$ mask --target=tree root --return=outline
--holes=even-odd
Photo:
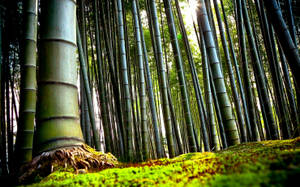
[[[99,171],[104,169],[109,168],[115,167],[118,163],[117,159],[110,153],[107,154],[95,151],[94,149],[84,144],[80,146],[61,148],[46,152],[44,152],[38,156],[37,156],[29,163],[21,167],[18,174],[18,182],[21,184],[32,182],[38,177],[45,177],[51,173],[58,170],[65,171],[69,171],[77,173],[82,173]]]

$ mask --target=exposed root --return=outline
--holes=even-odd
[[[62,148],[47,152],[42,153],[41,155],[37,156],[29,163],[23,166],[20,170],[18,176],[18,182],[23,183],[32,182],[37,176],[44,177],[55,171],[60,170],[71,171],[77,173],[82,173],[98,171],[116,166],[118,163],[117,159],[110,153],[105,154],[97,151],[84,144],[80,146],[63,148]]]

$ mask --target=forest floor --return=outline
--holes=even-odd
[[[299,138],[288,140],[262,141],[263,142],[247,143],[233,146],[225,150],[212,153],[208,152],[202,153],[190,153],[178,156],[172,159],[159,159],[137,164],[119,164],[116,168],[106,169],[99,172],[78,174],[73,172],[57,171],[44,178],[38,182],[29,186],[97,186],[101,185],[114,186],[219,186],[293,186],[298,183],[300,176],[300,136]]]

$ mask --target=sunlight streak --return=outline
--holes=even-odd
[[[188,5],[190,13],[192,16],[195,21],[194,17],[195,19],[196,17],[196,12],[198,5],[198,1],[196,0],[188,0]]]

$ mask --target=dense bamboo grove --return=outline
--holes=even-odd
[[[1,120],[0,145],[1,175],[13,174],[21,165],[30,162],[33,157],[45,152],[60,148],[76,146],[85,143],[99,151],[110,152],[122,161],[136,162],[165,157],[171,158],[183,153],[221,150],[240,143],[276,139],[290,139],[300,135],[299,117],[300,97],[300,61],[299,52],[300,18],[295,10],[300,7],[298,1],[253,0],[82,0],[0,0],[0,76],[1,80],[0,115]]]

